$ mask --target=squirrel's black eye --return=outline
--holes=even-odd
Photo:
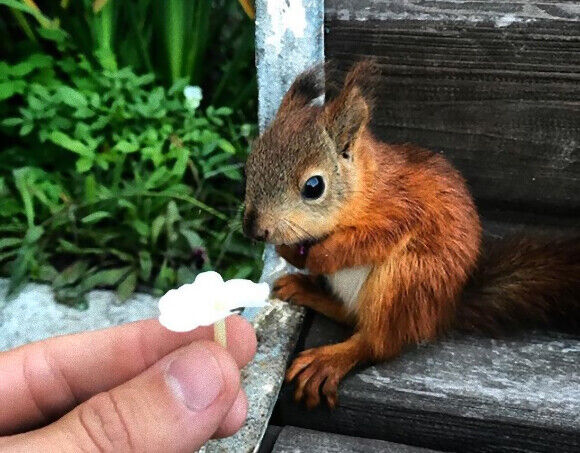
[[[302,194],[303,198],[311,200],[317,199],[321,197],[324,192],[325,185],[322,176],[317,175],[309,178],[305,183],[302,190]]]

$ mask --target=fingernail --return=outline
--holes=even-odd
[[[168,382],[176,394],[185,404],[191,411],[200,411],[211,405],[219,395],[224,387],[224,383],[221,369],[215,356],[208,350],[200,345],[193,344],[172,362],[167,369]]]

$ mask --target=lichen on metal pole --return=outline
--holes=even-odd
[[[296,76],[305,69],[324,60],[324,0],[257,0],[256,5],[256,59],[259,95],[259,109],[258,113],[260,130],[263,131],[275,114],[283,96]]]
[[[324,60],[324,0],[256,0],[256,59],[259,94],[259,120],[260,132],[265,129],[274,116],[284,94],[296,76],[305,69]],[[246,309],[243,316],[254,321],[259,340],[256,357],[245,369],[243,375],[243,386],[248,396],[249,404],[248,422],[237,434],[230,438],[207,443],[205,451],[256,451],[264,434],[282,383],[288,358],[294,349],[303,315],[303,309],[273,300],[271,306],[259,311]],[[291,269],[275,252],[272,246],[267,246],[264,255],[264,267],[261,280],[271,284],[276,277]]]
[[[260,131],[263,132],[275,115],[282,98],[297,75],[304,70],[324,60],[324,0],[257,0],[256,5],[256,59],[259,95],[258,114]],[[285,262],[278,257],[271,246],[267,246],[264,255],[264,267],[261,280],[270,283],[278,276],[291,268],[285,266]]]

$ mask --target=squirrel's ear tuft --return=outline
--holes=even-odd
[[[324,89],[325,85],[324,72],[325,66],[321,63],[310,68],[298,75],[285,95],[282,100],[278,111],[278,115],[282,114],[286,114],[290,111],[304,107],[324,95]]]
[[[368,100],[372,97],[380,75],[380,69],[377,63],[371,59],[366,59],[354,64],[347,74],[344,83],[344,89],[351,87],[357,86]]]
[[[342,89],[333,100],[326,104],[325,111],[325,127],[335,142],[339,152],[344,152],[353,142],[362,128],[369,122],[372,108],[372,92],[379,74],[378,66],[372,60],[365,60],[354,65],[346,76]]]

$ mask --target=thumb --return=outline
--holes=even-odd
[[[53,424],[33,432],[16,436],[13,440],[21,443],[15,447],[24,447],[28,451],[77,450],[116,451],[193,451],[198,449],[219,430],[221,422],[227,417],[240,389],[240,374],[235,361],[224,349],[211,342],[199,341],[170,354],[140,375],[120,386],[91,398]]]

